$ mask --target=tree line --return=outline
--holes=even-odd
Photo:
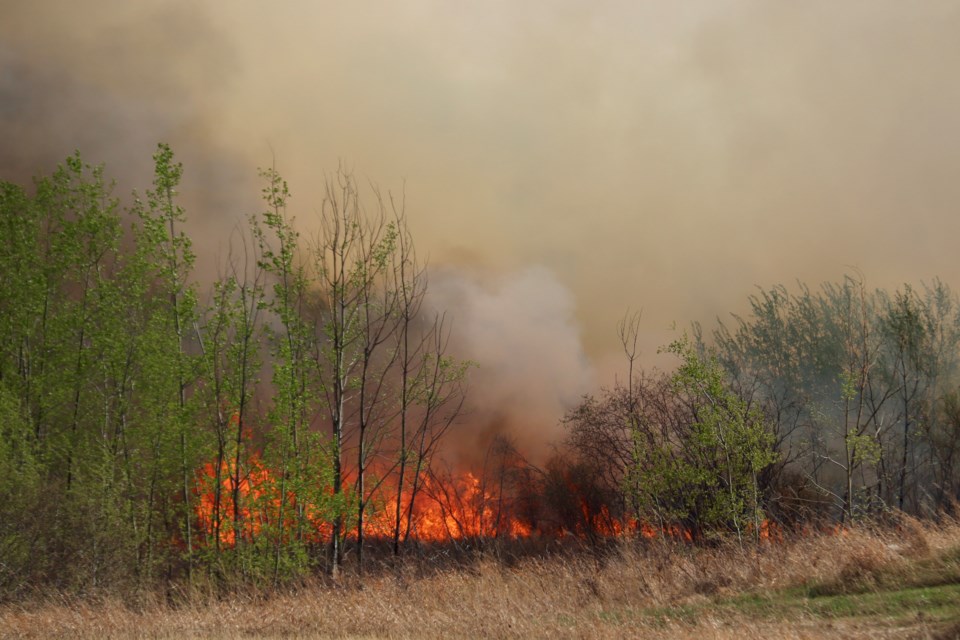
[[[924,518],[955,512],[960,495],[960,381],[957,376],[960,341],[960,300],[939,279],[917,289],[907,284],[894,291],[868,289],[859,274],[813,289],[800,284],[794,292],[781,285],[761,290],[749,298],[749,312],[708,330],[699,325],[666,349],[680,357],[679,369],[668,374],[636,367],[639,315],[626,317],[619,329],[628,368],[626,380],[585,399],[565,416],[573,462],[584,467],[609,509],[622,519],[680,527],[699,538],[763,533],[764,521],[790,527],[814,523],[847,524],[903,512]]]
[[[870,291],[859,276],[815,288],[775,286],[750,296],[748,313],[706,330],[698,325],[663,349],[680,361],[673,371],[643,370],[638,361],[639,314],[625,317],[618,328],[628,373],[619,383],[583,400],[563,417],[567,446],[538,469],[504,437],[494,439],[473,475],[439,464],[436,453],[462,411],[468,365],[449,354],[450,321],[425,303],[428,281],[406,221],[404,198],[364,186],[343,169],[327,176],[310,237],[301,237],[288,210],[290,190],[276,169],[261,170],[263,210],[234,228],[215,276],[201,287],[193,271],[196,258],[177,191],[184,171],[167,145],[158,145],[152,186],[124,205],[100,166],[90,166],[77,153],[29,188],[0,181],[0,596],[11,597],[41,585],[76,591],[143,589],[174,583],[275,585],[315,572],[338,576],[347,560],[362,573],[371,533],[385,552],[398,557],[430,531],[447,531],[450,539],[569,538],[597,542],[615,535],[666,536],[706,543],[731,536],[743,542],[787,527],[881,518],[898,511],[926,517],[955,511],[960,495],[960,302],[944,283]],[[436,506],[432,522],[417,517],[424,500]]]
[[[287,210],[291,192],[275,169],[262,171],[264,209],[234,230],[213,284],[202,292],[192,272],[195,256],[177,193],[183,170],[168,146],[158,146],[152,187],[123,207],[101,166],[89,166],[77,153],[30,188],[0,182],[0,540],[0,589],[9,596],[38,583],[77,590],[150,586],[170,580],[245,580],[272,584],[312,571],[339,573],[348,534],[362,569],[364,520],[389,481],[391,509],[393,553],[417,537],[413,505],[441,440],[461,409],[467,364],[448,356],[449,321],[423,305],[427,281],[406,222],[403,199],[362,187],[343,169],[328,177],[314,236],[301,239]]]

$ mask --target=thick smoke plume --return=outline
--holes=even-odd
[[[779,3],[762,0],[694,0],[684,3],[561,0],[552,3],[411,1],[350,3],[297,0],[270,4],[210,0],[6,1],[0,26],[0,169],[4,178],[24,180],[79,148],[126,184],[143,184],[156,141],[170,142],[186,165],[184,196],[202,256],[213,256],[238,219],[259,208],[256,167],[274,164],[290,180],[297,214],[306,226],[321,197],[322,173],[343,161],[390,190],[405,180],[408,208],[419,250],[435,264],[519,274],[515,285],[460,285],[465,301],[456,319],[464,345],[476,345],[480,368],[473,394],[497,396],[510,425],[530,424],[528,412],[554,411],[582,382],[584,351],[608,380],[605,361],[617,362],[614,329],[625,308],[644,308],[643,353],[650,354],[671,337],[667,327],[741,310],[755,285],[834,280],[854,266],[877,288],[938,277],[957,285],[960,265],[955,259],[960,195],[960,5],[952,0],[864,0]],[[483,362],[499,340],[525,341],[559,379],[541,378],[528,362],[513,362],[518,388],[505,395],[494,374],[502,365]],[[558,305],[563,319],[545,326],[513,287],[527,287],[531,299]],[[435,279],[437,301],[452,296],[442,274]],[[580,325],[584,346],[570,337]]]
[[[452,350],[459,356],[474,361],[465,417],[472,429],[461,438],[459,455],[475,458],[483,454],[495,435],[509,437],[523,453],[540,462],[549,451],[545,445],[558,442],[563,436],[559,429],[559,417],[591,389],[595,381],[594,371],[583,349],[579,327],[576,321],[573,294],[544,267],[533,267],[484,279],[462,268],[440,267],[431,274],[429,304],[439,310],[447,310],[454,318]]]

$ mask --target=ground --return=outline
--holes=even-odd
[[[802,536],[782,541],[741,546],[733,542],[709,549],[668,541],[626,541],[599,549],[586,547],[520,555],[502,546],[453,561],[425,556],[411,557],[400,567],[381,566],[362,579],[349,575],[338,585],[319,579],[275,593],[252,588],[246,593],[215,594],[197,589],[189,594],[148,594],[42,595],[0,605],[0,637],[33,638],[382,638],[495,637],[606,638],[960,638],[960,523],[933,525],[904,520],[899,525]]]

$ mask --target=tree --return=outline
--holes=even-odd
[[[803,286],[794,294],[779,286],[751,297],[750,315],[736,320],[733,330],[722,325],[712,333],[722,363],[742,396],[759,405],[774,425],[778,450],[783,451],[783,478],[803,476],[834,501],[840,519],[877,514],[890,507],[919,512],[923,496],[930,505],[942,499],[934,498],[939,452],[947,451],[936,442],[949,442],[943,398],[955,382],[958,339],[956,297],[939,281],[920,290],[907,286],[891,294],[883,290],[867,291],[861,278],[849,276],[839,283],[824,283],[816,293]]]
[[[740,541],[749,525],[758,536],[763,515],[759,479],[761,472],[778,459],[763,414],[756,408],[751,408],[728,387],[723,370],[713,353],[699,354],[685,336],[667,346],[666,351],[681,357],[680,367],[671,377],[671,384],[680,401],[690,410],[691,422],[684,432],[677,434],[680,455],[661,446],[650,451],[644,438],[636,437],[635,457],[641,478],[637,484],[644,486],[657,482],[651,472],[662,475],[666,487],[681,488],[685,496],[676,502],[686,508],[680,519],[689,519],[695,515],[697,529],[708,531],[732,527]]]
[[[205,367],[203,371],[205,413],[212,419],[216,441],[216,453],[208,479],[212,480],[213,501],[209,515],[213,545],[218,562],[223,541],[229,541],[237,555],[246,540],[252,537],[252,523],[244,523],[244,514],[250,512],[244,505],[243,487],[248,483],[252,456],[249,450],[250,425],[253,421],[252,405],[261,366],[260,339],[262,331],[261,314],[264,308],[264,270],[260,253],[262,246],[239,229],[232,238],[224,267],[225,273],[214,283],[212,296],[203,330],[197,329]],[[230,495],[223,495],[225,487]]]
[[[345,512],[344,496],[328,493],[333,484],[333,461],[325,437],[310,429],[313,417],[321,411],[322,386],[315,370],[322,336],[316,334],[312,321],[322,322],[323,309],[316,309],[311,300],[312,280],[302,257],[298,234],[287,215],[287,203],[291,195],[287,185],[275,168],[260,172],[267,183],[262,192],[268,208],[253,224],[254,235],[260,247],[263,267],[274,281],[266,305],[277,321],[266,328],[271,344],[273,403],[269,416],[272,427],[270,465],[279,472],[277,511],[274,535],[273,580],[278,583],[284,564],[295,567],[310,541],[312,523],[318,520],[333,520]],[[288,511],[292,511],[293,531],[287,531]]]
[[[197,321],[197,301],[196,288],[189,278],[195,259],[190,240],[181,228],[185,220],[185,211],[175,201],[183,170],[182,165],[174,161],[173,151],[167,144],[159,144],[154,157],[155,168],[154,189],[146,191],[146,204],[139,200],[134,209],[142,224],[138,245],[144,259],[156,275],[156,284],[161,296],[166,297],[166,306],[156,308],[158,325],[154,325],[157,349],[152,355],[152,366],[156,367],[154,417],[158,430],[155,436],[158,453],[164,443],[169,442],[166,430],[171,430],[179,449],[177,456],[181,504],[178,508],[182,534],[186,545],[188,575],[192,572],[194,544],[192,496],[193,490],[193,473],[200,461],[191,425],[193,408],[188,406],[188,390],[195,379],[198,367],[197,356],[187,353],[188,331]],[[158,458],[153,472],[155,481],[166,461]]]
[[[427,279],[418,263],[402,203],[385,199],[375,187],[371,188],[373,205],[369,210],[363,205],[359,186],[353,176],[341,170],[326,183],[326,194],[320,214],[320,230],[308,251],[318,296],[314,366],[332,436],[333,494],[344,505],[347,479],[352,474],[358,565],[362,569],[365,515],[372,500],[390,474],[398,473],[397,515],[394,522],[394,548],[398,550],[400,513],[407,513],[407,536],[413,501],[401,507],[408,466],[413,465],[411,492],[414,498],[430,454],[458,412],[462,396],[460,384],[465,368],[444,354],[449,332],[442,315],[425,322],[420,313]],[[333,521],[331,569],[335,575],[339,569],[346,523],[340,514]],[[351,469],[344,455],[352,452],[355,463]],[[398,453],[388,456],[387,451],[395,446]]]
[[[356,525],[358,566],[362,567],[364,524],[371,511],[386,503],[384,487],[398,477],[397,517],[391,517],[395,547],[411,533],[410,512],[436,446],[460,409],[464,365],[445,355],[450,325],[443,315],[423,312],[426,275],[416,259],[402,204],[386,203],[374,187],[375,210],[365,210],[356,181],[342,170],[328,182],[316,243],[303,245],[286,212],[289,189],[275,170],[264,171],[266,209],[233,235],[221,273],[205,306],[200,305],[192,269],[194,255],[177,194],[183,170],[166,144],[154,153],[154,185],[122,210],[101,167],[90,167],[75,153],[49,177],[37,179],[33,192],[0,182],[0,392],[0,588],[15,590],[42,583],[87,589],[108,581],[144,587],[210,570],[221,581],[233,576],[276,583],[313,567],[326,540],[332,540],[332,570],[339,572],[344,536]]]
[[[397,420],[396,492],[394,504],[393,553],[399,556],[401,543],[409,538],[412,532],[414,508],[423,486],[423,477],[429,468],[434,451],[444,435],[460,413],[465,395],[464,382],[469,363],[458,362],[447,354],[451,327],[445,314],[435,313],[431,319],[423,311],[427,285],[426,269],[418,262],[412,236],[403,218],[404,207],[402,199],[399,208],[391,198],[391,207],[397,227],[397,245],[392,257],[391,271],[394,289],[397,293],[398,324],[394,333],[399,402]]]

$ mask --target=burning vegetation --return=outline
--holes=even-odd
[[[535,476],[531,468],[499,469],[496,478],[480,477],[467,470],[461,474],[429,472],[423,474],[416,483],[416,491],[410,485],[400,492],[386,481],[369,500],[373,508],[363,524],[363,538],[371,542],[411,542],[430,545],[502,540],[561,540],[569,537],[583,541],[636,536],[646,539],[661,537],[692,543],[694,533],[678,524],[656,525],[625,515],[615,516],[606,503],[592,503],[582,488],[567,474],[561,480],[567,504],[544,504],[544,479]],[[295,534],[296,521],[292,517],[279,524],[278,515],[283,511],[275,475],[263,467],[258,459],[253,459],[234,492],[234,473],[224,468],[219,476],[220,498],[217,489],[218,478],[212,464],[203,465],[197,477],[195,512],[199,544],[234,548],[240,531],[241,544],[254,545],[260,537],[271,535],[289,538]],[[297,505],[295,495],[287,494],[285,501],[287,514],[296,513],[300,507],[308,514],[305,540],[318,546],[330,545],[332,531],[328,517],[313,504]],[[765,519],[760,524],[759,539],[781,538],[777,524]],[[507,487],[504,483],[504,474],[520,474],[525,476],[521,485],[513,479]],[[345,539],[355,542],[361,537],[357,528],[345,531]],[[234,496],[242,507],[235,510]]]
[[[679,363],[671,372],[642,371],[636,365],[640,317],[627,317],[619,329],[628,369],[624,382],[582,399],[561,418],[566,437],[547,460],[531,462],[508,435],[489,436],[472,455],[455,456],[451,442],[479,442],[464,402],[471,367],[450,349],[451,319],[428,303],[426,272],[415,251],[402,200],[361,186],[342,170],[328,179],[311,242],[303,242],[287,210],[290,193],[279,173],[263,171],[265,209],[232,237],[216,281],[201,286],[191,274],[195,258],[176,195],[182,169],[163,144],[156,153],[154,186],[123,208],[101,170],[72,157],[50,177],[38,179],[33,193],[5,182],[0,194],[0,520],[0,593],[11,598],[41,584],[82,591],[113,583],[144,589],[212,577],[220,584],[284,584],[315,574],[341,578],[345,568],[362,576],[365,567],[440,548],[462,553],[495,545],[540,552],[570,546],[604,547],[616,540],[661,541],[705,547],[778,541],[803,531],[889,520],[899,511],[933,519],[953,510],[960,493],[960,417],[957,387],[960,305],[945,285],[870,293],[857,278],[794,295],[779,287],[751,298],[752,313],[707,335],[698,326],[665,348]]]

